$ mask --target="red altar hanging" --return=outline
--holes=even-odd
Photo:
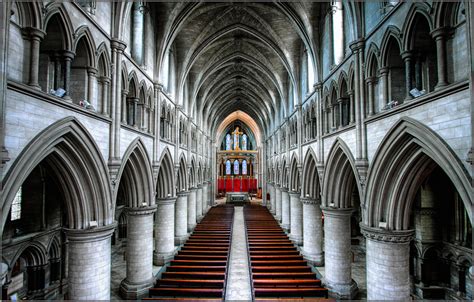
[[[218,177],[218,189],[220,193],[233,192],[256,192],[257,188],[257,179],[253,177],[241,177],[243,178],[237,177],[234,178],[230,177]]]

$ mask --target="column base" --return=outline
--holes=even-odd
[[[326,282],[325,281],[324,286],[328,288],[329,292],[329,296],[338,299],[354,299],[358,292],[358,287],[357,283],[353,280],[352,279],[350,284],[331,284],[330,282]]]
[[[188,235],[183,235],[185,236],[175,236],[175,245],[178,246],[183,244],[187,241],[188,237]]]
[[[149,288],[153,287],[155,281],[153,277],[149,280],[141,283],[134,284],[136,283],[130,282],[126,279],[123,280],[120,285],[120,296],[126,300],[136,300],[148,296],[149,290]]]
[[[315,266],[324,266],[324,255],[323,253],[317,254],[312,254],[308,253],[303,250],[302,251],[303,257],[310,263]]]
[[[303,245],[303,238],[299,236],[295,236],[290,233],[289,238],[289,239],[294,242],[293,243],[299,246]]]
[[[200,223],[204,216],[200,215],[202,216],[198,216],[196,219],[198,224],[199,223]]]
[[[289,224],[280,224],[282,228],[285,232],[288,232],[290,228]]]
[[[279,215],[275,215],[277,216],[275,217],[278,222],[281,222],[282,218],[280,214],[280,217]]]
[[[157,266],[164,266],[174,258],[174,250],[173,252],[164,254],[154,252],[153,255],[153,264]]]
[[[187,227],[187,231],[188,233],[192,233],[196,225],[197,224],[193,224],[193,225]]]

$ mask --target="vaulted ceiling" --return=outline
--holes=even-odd
[[[300,3],[273,3],[269,2],[249,3],[226,3],[151,3],[157,23],[160,50],[158,63],[162,62],[167,51],[172,50],[176,63],[176,99],[200,126],[214,133],[224,119],[233,112],[240,110],[249,115],[265,133],[281,123],[282,118],[289,115],[293,109],[293,98],[300,99],[299,78],[302,57],[306,48],[317,67],[318,39],[317,29],[320,21],[321,4],[316,2]]]

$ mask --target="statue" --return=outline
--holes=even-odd
[[[239,141],[239,136],[244,133],[243,132],[239,132],[239,127],[236,127],[235,131],[233,132],[232,132],[234,139],[234,150],[240,150]]]

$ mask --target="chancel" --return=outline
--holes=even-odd
[[[3,300],[179,300],[238,301],[339,299],[374,300],[472,300],[474,268],[472,264],[473,182],[474,7],[472,1],[155,1],[23,1],[5,0],[0,2],[0,53],[1,205],[1,247],[0,276]]]

